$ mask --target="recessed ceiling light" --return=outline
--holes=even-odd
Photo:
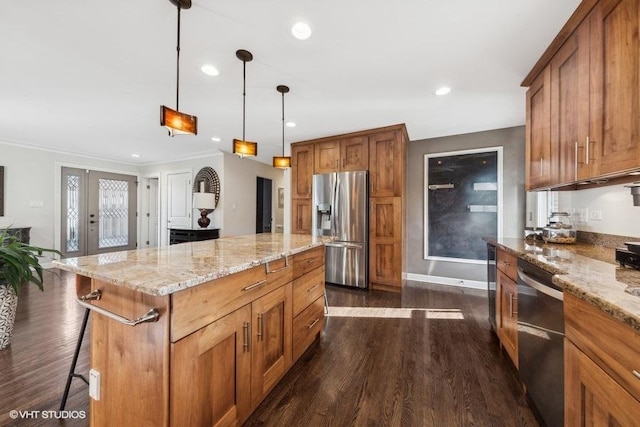
[[[138,154],[131,154],[131,157],[135,158],[139,158],[142,157]]]
[[[219,137],[211,137],[211,140],[215,142],[220,142],[221,140],[221,138]]]
[[[296,123],[291,121],[287,121],[286,124],[287,127],[291,128],[296,127]]]
[[[311,27],[305,22],[300,21],[294,24],[291,29],[291,32],[294,37],[300,40],[306,40],[311,36],[312,32]]]
[[[206,74],[210,76],[217,76],[220,74],[219,73],[218,69],[214,66],[210,64],[205,64],[201,66],[201,71]]]
[[[443,86],[443,87],[438,88],[435,92],[436,95],[441,96],[445,95],[451,92],[451,88],[447,86]]]

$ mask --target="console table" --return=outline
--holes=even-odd
[[[219,238],[219,229],[187,228],[170,228],[169,245],[186,242],[199,241],[214,239]]]
[[[28,244],[30,243],[30,231],[31,227],[15,227],[11,228],[7,228],[7,234],[13,236],[15,236],[19,241],[23,243]]]

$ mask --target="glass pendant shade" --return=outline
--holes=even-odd
[[[160,125],[166,127],[171,137],[178,135],[197,135],[197,117],[179,111],[179,78],[180,74],[179,70],[180,50],[180,18],[182,9],[189,9],[191,6],[191,0],[168,0],[177,7],[177,38],[176,61],[176,111],[161,104],[160,117]]]
[[[273,159],[273,167],[277,168],[286,169],[291,167],[291,157],[289,156],[274,156]]]
[[[160,119],[161,125],[168,129],[170,136],[174,136],[180,134],[188,134],[197,135],[197,117],[183,113],[162,105],[161,108],[161,115]]]
[[[246,141],[237,139],[233,139],[233,153],[241,157],[241,158],[249,156],[257,156],[257,142]]]

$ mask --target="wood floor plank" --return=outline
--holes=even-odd
[[[377,317],[328,317],[323,334],[291,369],[246,422],[247,426],[514,426],[538,426],[537,422],[528,406],[513,366],[489,328],[486,295],[481,291],[409,282],[400,294],[375,291],[364,291],[328,286],[327,291],[331,307],[360,308],[360,313],[374,313]],[[61,271],[56,275],[46,272],[44,294],[34,287],[25,288],[20,296],[13,342],[7,350],[0,351],[0,426],[87,426],[88,419],[51,420],[42,418],[11,420],[9,410],[36,411],[57,411],[74,349],[84,310],[75,303],[75,283],[72,275]],[[74,379],[66,409],[70,411],[89,411],[88,387],[80,380]],[[88,339],[84,340],[77,371],[88,372]]]

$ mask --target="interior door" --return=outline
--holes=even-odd
[[[178,173],[168,174],[167,178],[168,198],[168,211],[167,215],[168,221],[168,228],[192,228],[191,209],[192,202],[191,181],[191,172]]]
[[[72,257],[124,250],[135,249],[137,245],[137,180],[135,176],[64,167],[61,174],[62,178],[61,251],[65,257]]]

